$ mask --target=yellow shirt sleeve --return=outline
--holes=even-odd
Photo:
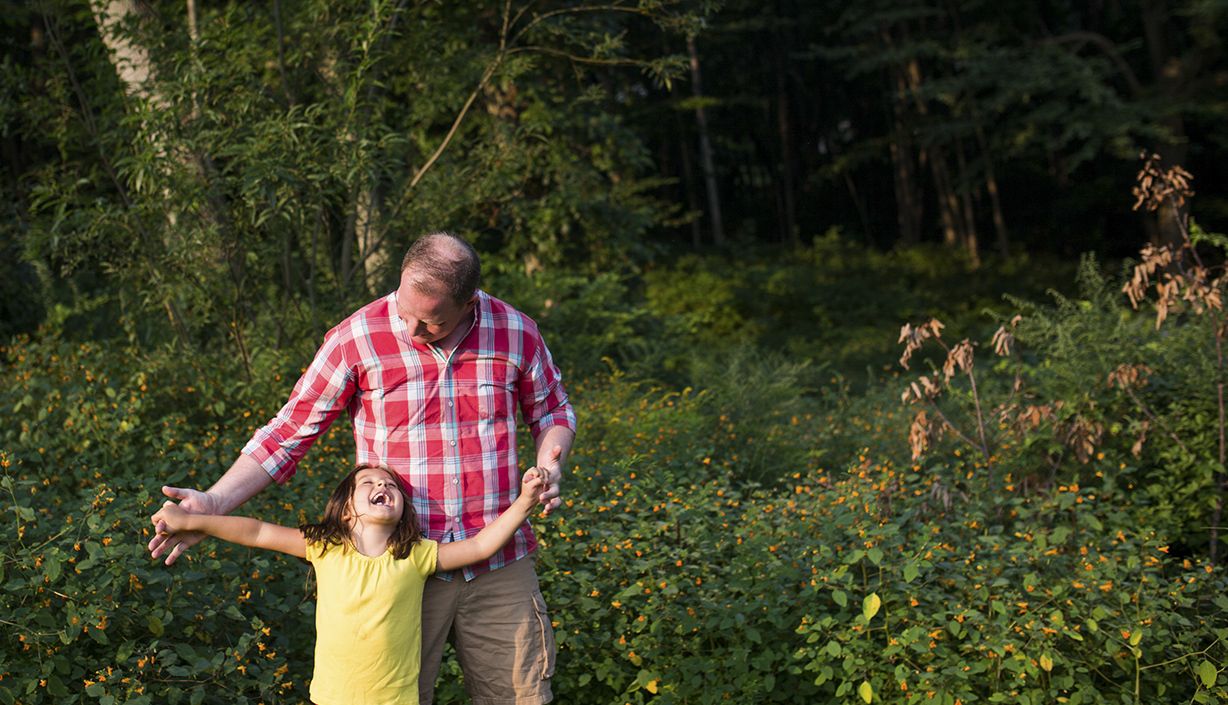
[[[409,557],[419,571],[424,577],[429,576],[435,573],[437,569],[438,547],[438,542],[423,538],[415,545]]]

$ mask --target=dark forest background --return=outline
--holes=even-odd
[[[1224,571],[1228,469],[1228,0],[840,0],[182,0],[0,1],[0,703],[305,703],[311,670],[313,601],[299,562],[211,541],[168,570],[145,550],[161,484],[207,488],[281,404],[329,327],[396,284],[402,253],[418,234],[444,228],[472,241],[483,257],[483,288],[535,318],[563,372],[581,426],[559,513],[535,518],[542,583],[559,647],[553,689],[562,703],[1208,703],[1228,700],[1228,580]],[[242,512],[291,525],[311,521],[354,454],[346,420],[318,440],[291,483],[256,496]],[[462,673],[449,655],[436,701],[464,702]]]
[[[4,14],[3,145],[5,281],[3,332],[31,331],[56,308],[106,307],[94,320],[159,309],[165,332],[140,331],[146,339],[224,337],[253,324],[261,307],[328,307],[330,315],[390,285],[405,244],[425,229],[448,228],[473,239],[493,262],[526,270],[616,271],[634,275],[688,253],[780,256],[829,234],[851,251],[939,247],[973,265],[1018,255],[1070,258],[1089,251],[1120,260],[1145,241],[1164,242],[1166,218],[1135,214],[1129,193],[1141,151],[1154,152],[1194,173],[1198,220],[1214,231],[1228,220],[1224,191],[1226,74],[1223,2],[807,2],[477,3],[147,2],[41,2],[10,4]]]

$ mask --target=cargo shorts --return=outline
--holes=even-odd
[[[556,650],[553,628],[539,586],[535,568],[535,556],[529,555],[502,568],[477,576],[473,581],[428,579],[424,594],[422,610],[422,662],[419,681],[420,705],[432,705],[435,682],[439,674],[445,643],[451,640],[464,675],[465,688],[474,705],[540,705],[552,701],[551,680],[554,671]]]

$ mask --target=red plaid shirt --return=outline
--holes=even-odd
[[[260,463],[278,483],[285,483],[294,473],[297,462],[344,409],[352,417],[357,463],[381,463],[397,472],[409,488],[422,531],[432,540],[444,542],[471,537],[511,505],[520,490],[514,415],[518,406],[535,439],[553,425],[575,429],[575,416],[549,352],[532,320],[503,302],[479,290],[473,326],[451,355],[436,347],[413,342],[405,323],[397,314],[395,292],[362,308],[326,334],[324,342],[280,412],[250,440],[242,451]],[[508,544],[490,560],[463,569],[467,580],[530,554],[537,544],[527,521]]]

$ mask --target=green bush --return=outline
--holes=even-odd
[[[1037,402],[1059,398],[1106,427],[1104,438],[1085,462],[1062,453],[1055,427],[993,428],[997,444],[989,462],[948,437],[917,462],[909,461],[898,377],[859,395],[821,366],[763,354],[677,346],[662,354],[681,365],[668,375],[637,366],[632,344],[673,323],[643,313],[618,279],[572,280],[573,296],[544,307],[544,290],[526,279],[514,293],[552,336],[598,349],[611,358],[568,379],[581,427],[560,513],[535,521],[542,543],[540,573],[561,649],[554,687],[560,700],[594,703],[855,702],[1210,702],[1228,697],[1228,578],[1183,537],[1201,493],[1161,481],[1165,461],[1183,469],[1205,457],[1210,439],[1190,434],[1184,460],[1158,435],[1133,458],[1137,404],[1101,379],[1117,352],[1148,331],[1106,293],[1033,310],[1034,328],[1020,328],[1023,355],[998,364],[978,362],[987,397],[1008,396],[1019,373]],[[233,357],[64,342],[51,335],[38,342],[20,338],[4,349],[0,405],[14,421],[0,428],[0,492],[12,539],[0,545],[0,616],[12,637],[0,649],[0,703],[298,703],[306,699],[313,639],[313,611],[302,562],[217,542],[200,545],[170,570],[147,558],[148,522],[162,484],[206,485],[221,473],[253,431],[281,405],[299,370],[301,351],[253,355],[251,374]],[[291,484],[263,492],[243,513],[292,524],[314,518],[352,455],[349,427],[342,422],[319,441]],[[1207,413],[1206,396],[1185,393],[1204,361],[1178,366],[1189,327],[1173,326],[1142,352],[1156,371],[1144,397],[1178,433],[1189,433]],[[447,662],[439,689],[441,703],[463,698],[456,663]],[[599,303],[627,337],[609,335],[583,313]],[[958,389],[945,403],[955,419],[967,397]],[[691,381],[681,390],[662,379],[667,375]]]

